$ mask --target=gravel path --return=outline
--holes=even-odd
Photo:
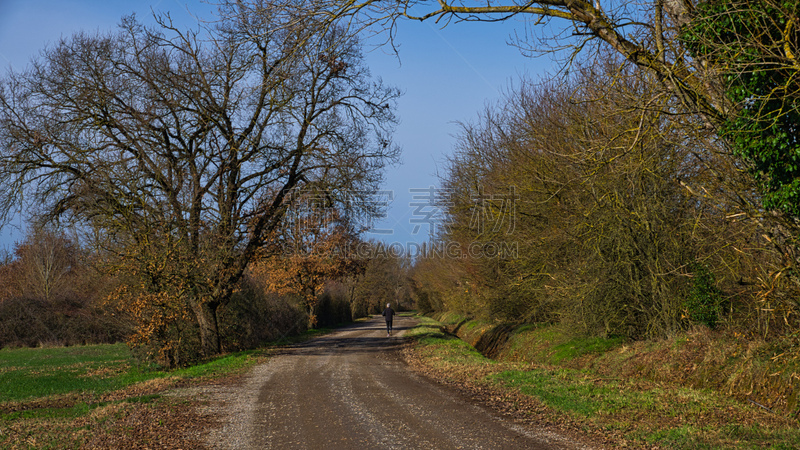
[[[503,419],[483,407],[474,405],[457,393],[412,373],[403,361],[399,352],[405,330],[414,325],[412,319],[399,317],[395,319],[395,336],[387,337],[383,321],[379,318],[347,327],[330,334],[290,348],[256,368],[240,384],[214,387],[197,394],[208,400],[206,413],[216,415],[223,424],[207,434],[207,443],[211,448],[228,449],[310,448],[363,449],[375,448],[454,449],[459,448],[482,449],[540,449],[587,448],[569,439],[544,430],[521,426]]]

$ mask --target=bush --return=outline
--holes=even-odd
[[[153,362],[163,367],[172,368],[190,365],[199,361],[202,355],[198,328],[186,301],[178,295],[168,292],[157,292],[135,291],[124,285],[113,294],[112,299],[116,304],[121,306],[120,313],[132,318],[133,332],[128,341],[134,356],[140,361]]]
[[[46,345],[64,346],[121,342],[131,332],[126,323],[110,312],[92,305],[88,302],[72,297],[58,297],[49,302],[39,298],[19,296],[0,301],[0,347],[16,347],[27,346],[32,347]]]
[[[203,358],[198,327],[187,302],[178,297],[164,293],[149,294],[141,293],[134,295],[123,286],[108,300],[115,302],[133,321],[135,331],[129,340],[134,356],[141,361],[148,362],[171,368],[190,365],[199,361]],[[222,351],[229,352],[257,348],[265,343],[301,333],[306,330],[308,316],[294,298],[270,293],[254,278],[245,276],[228,302],[219,308],[217,317]]]
[[[306,330],[308,321],[307,315],[295,300],[290,297],[267,293],[256,285],[251,278],[245,278],[241,283],[241,289],[235,293],[230,302],[219,311],[219,320],[223,351],[231,351],[255,348],[269,341],[279,340],[286,337],[299,334]]]
[[[686,316],[695,323],[705,325],[712,329],[716,326],[718,319],[722,312],[723,299],[721,290],[716,287],[714,274],[705,266],[700,264],[695,264],[692,268],[694,279],[692,288],[684,303],[684,308],[686,311]]]

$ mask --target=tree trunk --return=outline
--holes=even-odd
[[[192,299],[191,305],[197,321],[201,340],[202,354],[206,357],[217,355],[221,353],[221,346],[217,316],[217,309],[220,303],[216,301],[203,301],[203,299]]]

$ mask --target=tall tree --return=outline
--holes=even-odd
[[[100,246],[118,266],[141,280],[144,298],[170,296],[187,302],[198,325],[204,355],[221,352],[216,310],[229,299],[250,261],[279,225],[296,192],[312,187],[335,194],[367,192],[379,184],[384,166],[398,155],[389,137],[394,123],[393,106],[399,92],[373,80],[363,62],[358,40],[344,28],[320,21],[306,10],[280,3],[223,1],[220,7],[220,21],[194,30],[179,30],[167,16],[159,16],[155,27],[145,27],[133,17],[124,18],[117,32],[106,34],[79,33],[44,50],[39,59],[23,72],[8,74],[0,84],[0,181],[4,210],[25,199],[35,203],[40,220],[72,219],[96,230]]]
[[[20,292],[28,294],[32,297],[42,299],[47,302],[53,301],[56,295],[63,295],[72,288],[78,271],[80,251],[72,240],[64,234],[44,229],[37,229],[28,235],[23,243],[17,245],[14,252],[18,258],[18,273],[14,275],[20,287]]]
[[[407,256],[401,257],[386,251],[384,244],[375,242],[363,242],[356,255],[363,269],[357,274],[346,281],[351,289],[350,298],[351,308],[355,317],[361,317],[382,312],[387,303],[392,303],[396,309],[410,306],[411,296],[411,286],[409,276],[411,258]]]
[[[364,28],[384,27],[392,40],[396,31],[395,21],[402,19],[433,21],[444,26],[456,22],[478,22],[519,21],[526,31],[516,35],[515,44],[528,54],[565,50],[569,62],[591,52],[600,61],[607,54],[599,49],[615,52],[636,66],[654,75],[663,88],[652,100],[668,95],[677,100],[662,111],[670,116],[697,115],[696,127],[721,136],[724,143],[739,149],[735,164],[753,166],[752,172],[762,185],[764,203],[750,203],[744,196],[735,213],[742,212],[761,225],[792,266],[800,263],[796,239],[800,232],[794,223],[800,198],[792,147],[792,104],[797,93],[796,82],[798,46],[798,7],[796,2],[776,0],[741,1],[653,0],[642,2],[615,2],[599,0],[547,0],[543,1],[491,0],[478,4],[462,0],[439,0],[432,2],[409,0],[394,2],[375,0],[355,3],[329,0],[328,14],[335,17],[348,16]],[[743,111],[749,116],[742,125],[757,132],[729,133],[725,130],[737,130]],[[760,94],[753,82],[765,90]],[[708,160],[698,153],[700,162]],[[753,138],[762,140],[754,146]],[[742,145],[750,147],[749,151],[742,150]],[[706,167],[714,170],[713,162]],[[687,29],[695,31],[693,38]],[[738,177],[731,185],[738,185]]]
[[[705,75],[709,70],[701,60],[691,58],[678,38],[681,28],[690,21],[697,2],[693,0],[653,0],[646,2],[616,2],[593,0],[547,0],[541,1],[491,0],[478,4],[462,0],[429,2],[412,0],[393,2],[374,0],[356,3],[331,0],[326,10],[333,16],[352,16],[361,26],[372,27],[377,23],[388,29],[390,39],[394,38],[396,20],[404,18],[421,21],[432,21],[445,25],[455,22],[495,22],[519,19],[528,32],[519,35],[515,42],[522,50],[533,53],[571,49],[573,57],[582,51],[602,46],[619,54],[637,66],[651,71],[659,77],[661,83],[692,112],[700,113],[713,124],[721,120],[729,107],[719,86],[711,84]]]
[[[633,338],[665,336],[685,325],[685,307],[683,297],[699,277],[694,272],[707,263],[729,287],[742,277],[753,279],[754,274],[738,267],[735,273],[729,271],[744,259],[752,261],[754,245],[746,239],[754,234],[752,226],[734,225],[725,218],[734,199],[719,195],[716,174],[730,175],[732,169],[720,163],[712,174],[691,154],[696,147],[713,144],[688,134],[681,121],[658,112],[667,106],[650,101],[659,84],[651,74],[623,66],[611,54],[604,64],[578,65],[568,82],[524,83],[496,106],[487,109],[475,124],[465,124],[441,182],[451,195],[446,210],[450,225],[444,238],[469,248],[519,248],[518,257],[504,258],[496,250],[476,257],[417,262],[425,267],[414,276],[423,290],[441,297],[444,308],[506,320],[559,321],[582,333],[624,335]],[[691,195],[681,184],[706,186],[706,199]],[[457,278],[449,284],[444,273]]]

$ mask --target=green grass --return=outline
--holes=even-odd
[[[541,324],[527,324],[515,328],[509,337],[508,347],[505,354],[510,357],[530,361],[539,361],[557,365],[564,361],[568,361],[590,354],[601,354],[619,347],[625,343],[625,339],[618,337],[607,338],[595,337],[579,337],[573,336],[556,326]]]
[[[445,363],[458,365],[459,364],[473,365],[484,363],[492,363],[492,361],[485,358],[476,350],[470,345],[454,336],[443,331],[440,323],[432,319],[425,317],[421,317],[417,326],[407,331],[406,336],[415,340],[421,344],[424,352],[429,355],[435,355]]]
[[[61,348],[34,348],[4,349],[0,350],[0,384],[4,387],[0,392],[0,402],[19,401],[39,397],[45,397],[78,392],[100,394],[121,388],[144,380],[167,376],[164,372],[148,370],[137,366],[132,358],[128,349],[123,343],[114,345],[98,345]]]
[[[797,432],[790,430],[774,430],[766,432],[759,426],[724,425],[719,427],[687,424],[682,426],[652,433],[643,437],[645,442],[658,445],[663,448],[680,449],[716,450],[721,448],[742,449],[757,449],[796,450],[800,444],[798,440]]]
[[[710,391],[675,387],[666,387],[651,385],[641,385],[635,382],[618,379],[604,379],[598,378],[587,372],[553,367],[548,367],[522,371],[514,370],[500,372],[490,377],[490,381],[512,388],[539,399],[553,409],[583,417],[603,416],[608,418],[625,417],[643,414],[647,417],[670,418],[700,417],[712,410],[722,410],[738,407],[736,402],[718,395]]]
[[[182,379],[205,378],[219,376],[240,370],[252,365],[257,358],[265,354],[265,350],[253,350],[224,355],[194,366],[170,371],[159,370],[154,367],[141,365],[133,358],[129,348],[124,344],[64,347],[0,349],[0,405],[9,402],[20,402],[72,394],[91,395],[100,395],[150,380],[162,378]],[[313,329],[276,344],[300,342],[329,332],[334,328]]]
[[[603,410],[608,410],[616,407],[615,402],[607,403],[601,399],[608,399],[614,387],[602,385],[596,386],[590,383],[581,383],[571,371],[556,369],[549,370],[505,371],[491,376],[489,380],[507,387],[515,388],[526,394],[538,398],[550,407],[559,411],[574,413],[586,416],[599,413]]]
[[[186,368],[178,369],[168,373],[169,375],[186,379],[187,378],[214,377],[220,376],[246,368],[252,365],[256,357],[266,354],[263,350],[249,350],[235,353],[218,357],[207,362]]]
[[[105,393],[116,391],[140,383],[160,378],[181,379],[206,378],[224,375],[244,368],[252,364],[255,357],[264,353],[260,351],[240,352],[223,356],[195,366],[171,371],[164,371],[138,365],[124,344],[54,348],[25,348],[0,350],[0,396],[0,405],[12,402],[22,402],[76,395],[87,402]],[[129,401],[144,401],[144,398],[134,398]],[[66,415],[75,415],[66,411]]]
[[[406,332],[406,336],[417,339],[430,338],[445,338],[446,334],[442,331],[442,327],[440,323],[428,317],[421,316],[416,326]]]
[[[557,364],[564,360],[574,359],[587,354],[596,353],[603,353],[619,346],[626,341],[622,338],[574,337],[568,341],[554,346],[552,348],[553,353],[550,358],[551,363]]]

